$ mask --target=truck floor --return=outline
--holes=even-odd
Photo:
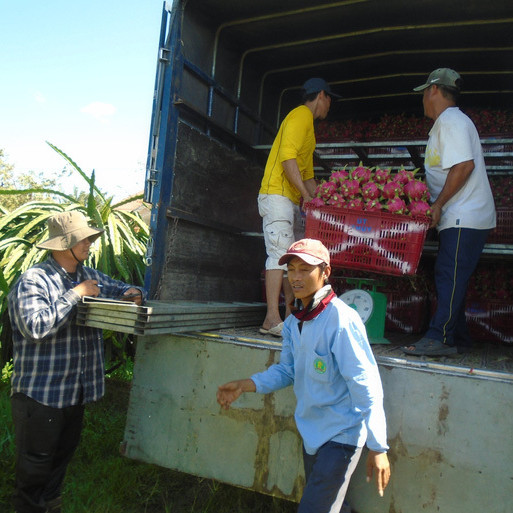
[[[441,357],[419,357],[407,355],[401,351],[401,347],[408,345],[418,340],[422,335],[415,335],[389,332],[384,335],[391,344],[373,344],[372,349],[379,363],[385,364],[391,359],[403,361],[405,365],[431,364],[436,368],[437,363],[449,367],[458,367],[460,371],[476,372],[479,370],[511,374],[513,380],[513,345],[492,343],[476,341],[471,352],[467,353]],[[202,334],[214,338],[234,343],[262,345],[275,345],[278,349],[281,345],[281,338],[260,334],[257,327],[246,327],[215,330]]]

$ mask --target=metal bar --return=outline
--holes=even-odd
[[[150,148],[148,159],[152,182],[151,189],[152,211],[150,222],[150,239],[152,243],[148,248],[146,257],[147,267],[145,278],[145,287],[151,298],[156,292],[165,257],[165,232],[167,228],[166,208],[170,201],[174,174],[174,166],[178,121],[178,111],[173,105],[172,100],[181,87],[183,68],[183,59],[181,47],[181,35],[184,0],[173,0],[172,5],[168,2],[164,3],[161,31],[161,59],[157,73],[157,99],[154,105],[152,132],[150,136]],[[169,55],[169,59],[163,58],[165,54]]]
[[[258,113],[261,115],[263,100],[264,83],[268,76],[279,73],[286,73],[303,69],[311,69],[316,67],[327,66],[348,62],[387,57],[394,56],[428,54],[433,54],[438,53],[442,54],[451,53],[479,52],[490,51],[496,52],[501,51],[512,51],[513,47],[477,47],[473,48],[447,48],[435,49],[391,51],[337,58],[323,61],[319,60],[299,65],[277,68],[265,72],[262,76],[259,92],[259,100]],[[301,88],[299,85],[294,87],[284,89],[284,91]],[[351,81],[334,81],[335,85]],[[502,72],[488,72],[497,74],[508,73],[512,73],[508,71]],[[478,72],[465,72],[465,74],[472,74]],[[404,74],[404,76],[410,76],[413,74]],[[420,75],[416,72],[415,75]]]

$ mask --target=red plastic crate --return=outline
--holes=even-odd
[[[414,218],[410,216],[377,212],[373,212],[326,206],[308,209],[306,213],[306,237],[321,240],[329,250],[332,267],[350,268],[394,275],[408,275],[415,274],[421,255],[429,223],[428,218]]]
[[[468,301],[466,307],[466,315],[468,328],[471,335],[474,339],[493,342],[513,343],[513,326],[511,320],[513,316],[513,303],[509,302],[495,301]]]
[[[385,331],[414,334],[422,333],[428,328],[429,314],[429,308],[427,295],[414,293],[406,294],[394,291],[384,291],[387,297],[387,303],[385,325]]]
[[[507,208],[497,208],[496,212],[497,216],[497,226],[490,234],[486,243],[509,244],[513,243],[513,209]]]

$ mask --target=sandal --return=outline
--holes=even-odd
[[[265,335],[269,334],[276,337],[281,337],[282,335],[283,322],[282,322],[277,325],[269,329],[266,329],[262,327],[259,330],[260,333]]]
[[[444,342],[425,337],[410,346],[405,346],[400,349],[407,354],[417,356],[441,356],[457,354],[457,348],[443,343]]]

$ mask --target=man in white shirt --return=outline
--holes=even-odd
[[[435,266],[435,281],[437,293],[437,308],[426,335],[416,343],[402,349],[406,354],[438,356],[468,351],[472,343],[467,329],[465,315],[465,299],[468,282],[478,262],[489,232],[496,224],[495,206],[486,171],[479,135],[473,123],[457,106],[461,80],[460,75],[452,69],[440,68],[430,74],[426,83],[413,90],[423,92],[424,115],[434,120],[425,153],[425,163],[426,177],[432,200],[432,227],[436,227],[439,233],[439,250]]]

